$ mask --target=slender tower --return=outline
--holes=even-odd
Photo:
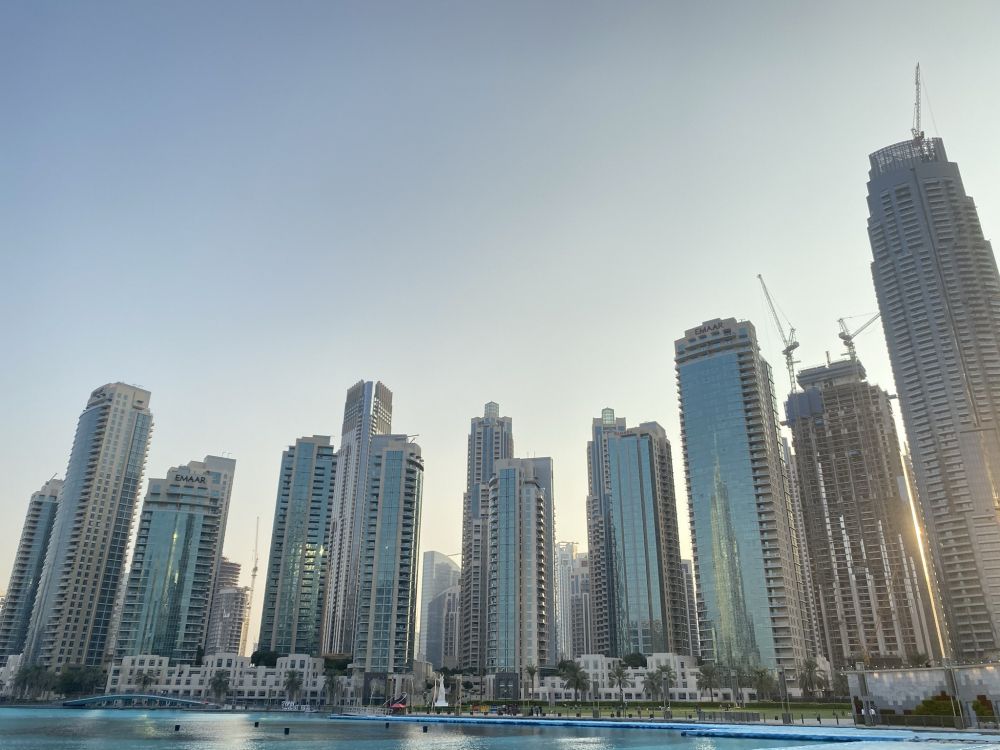
[[[343,419],[341,447],[338,452],[333,514],[328,547],[330,560],[324,616],[323,653],[352,654],[358,587],[362,519],[367,493],[366,483],[371,442],[375,436],[391,433],[392,393],[382,382],[360,381],[348,390]]]
[[[46,666],[60,673],[65,666],[100,666],[106,659],[115,604],[123,578],[127,550],[152,427],[148,391],[119,382],[93,390],[79,419],[25,647],[25,663]]]
[[[485,647],[487,635],[487,588],[489,485],[496,461],[513,457],[512,420],[508,417],[500,417],[500,406],[494,401],[485,405],[483,418],[472,418],[468,444],[467,471],[467,489],[463,498],[462,563],[460,605],[460,644],[459,663],[462,668],[475,674],[481,674],[485,668]]]
[[[926,138],[919,127],[919,85],[912,138],[871,153],[868,187],[868,231],[873,254],[872,271],[909,446],[951,653],[956,659],[981,659],[1000,651],[1000,286],[1000,277],[991,244],[985,239],[974,200],[966,193],[957,163],[949,161],[941,138]]]
[[[58,505],[58,496],[63,484],[62,480],[52,478],[38,491],[32,494],[25,519],[4,604],[0,609],[0,660],[9,655],[20,654],[23,650],[38,587],[44,564],[47,547]]]

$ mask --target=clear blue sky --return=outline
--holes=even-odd
[[[558,538],[585,542],[586,444],[591,419],[608,405],[631,422],[660,420],[673,440],[677,489],[684,490],[671,344],[685,329],[718,315],[753,319],[782,385],[779,343],[754,278],[761,272],[800,334],[805,365],[838,351],[836,318],[874,311],[864,202],[868,152],[909,136],[914,61],[922,61],[934,117],[924,116],[927,132],[942,135],[980,209],[987,237],[1000,227],[997,38],[1000,4],[910,2],[895,3],[321,2],[6,2],[0,6],[0,209],[2,386],[7,395],[0,437],[0,588],[6,585],[27,499],[50,476],[64,473],[77,416],[92,388],[118,379],[149,387],[155,427],[146,476],[209,453],[230,452],[238,463],[226,552],[248,564],[258,515],[266,558],[280,454],[298,435],[339,433],[345,390],[358,379],[381,379],[395,391],[394,428],[419,436],[426,462],[422,548],[458,552],[468,419],[492,399],[514,420],[516,452],[555,457]],[[881,332],[877,327],[857,342],[872,378],[892,388]]]

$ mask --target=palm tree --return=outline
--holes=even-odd
[[[333,666],[327,666],[324,670],[324,691],[328,701],[331,705],[336,703],[336,698],[340,695],[341,687],[341,682],[339,678],[344,674],[344,670]]]
[[[24,665],[18,671],[14,680],[13,687],[15,692],[25,698],[35,699],[41,694],[53,688],[57,679],[55,675],[44,667]]]
[[[619,688],[622,706],[624,708],[625,699],[624,692],[625,687],[631,687],[632,683],[628,673],[624,665],[620,661],[610,670],[609,677],[612,685]]]
[[[710,702],[714,702],[714,691],[719,685],[719,671],[716,665],[711,663],[707,663],[699,666],[698,687],[699,691],[709,691],[710,695]]]
[[[655,700],[660,696],[662,689],[662,683],[659,678],[658,671],[654,670],[646,673],[643,684],[643,692],[649,695],[650,700]]]
[[[654,673],[657,677],[663,691],[664,700],[665,704],[669,704],[670,700],[670,690],[676,680],[676,673],[672,666],[668,664],[662,664],[656,669]],[[665,705],[663,710],[667,710],[667,705]]]
[[[142,692],[146,692],[150,686],[157,681],[157,675],[147,670],[142,670],[136,676],[136,683],[141,693]]]
[[[303,684],[301,674],[296,670],[287,670],[284,682],[284,689],[289,700],[293,702],[297,700]]]
[[[529,691],[529,701],[534,691],[535,681],[535,676],[537,673],[537,667],[533,664],[528,664],[525,668],[525,672],[527,673],[529,680],[530,684]]]
[[[774,678],[770,670],[762,667],[752,669],[749,675],[749,682],[755,691],[757,700],[762,700],[769,699],[773,696],[775,685]]]
[[[811,698],[816,690],[824,688],[826,684],[826,675],[824,671],[818,667],[816,660],[810,657],[806,659],[800,664],[798,676],[800,688]]]
[[[560,675],[563,679],[566,687],[574,691],[574,702],[577,702],[579,694],[587,691],[590,686],[589,674],[575,661],[564,661],[560,670]]]
[[[212,676],[209,683],[209,689],[214,698],[216,703],[220,703],[228,693],[230,688],[230,677],[228,671],[222,670],[216,670]]]

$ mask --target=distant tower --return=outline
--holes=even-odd
[[[787,422],[794,436],[796,473],[799,478],[806,539],[810,550],[811,578],[819,608],[818,627],[820,650],[837,670],[852,668],[858,660],[907,663],[916,655],[936,656],[938,649],[933,639],[929,595],[920,564],[920,552],[888,393],[864,380],[865,370],[857,360],[844,360],[800,371],[798,379],[803,391],[791,394],[786,405]]]
[[[485,669],[487,629],[487,589],[489,484],[496,461],[513,457],[512,420],[508,417],[500,417],[500,407],[495,401],[485,405],[483,418],[472,418],[468,443],[467,466],[467,487],[463,498],[462,565],[460,607],[460,646],[459,663],[462,668],[477,675]]]
[[[49,543],[25,648],[25,663],[42,665],[60,672],[67,666],[101,666],[109,655],[109,638],[116,599],[124,579],[126,554],[152,426],[148,391],[116,382],[93,390],[79,421]]]
[[[323,618],[324,622],[323,653],[348,654],[352,652],[358,590],[359,563],[362,552],[359,546],[362,533],[362,517],[368,490],[365,484],[372,438],[391,433],[392,393],[382,382],[360,381],[349,389],[346,397],[340,450],[337,455],[337,470],[332,521],[329,540],[329,573]]]
[[[250,589],[239,585],[241,565],[222,557],[216,579],[215,588],[208,620],[208,627],[204,650],[205,654],[222,653],[242,653],[245,645],[246,617],[250,594]]]
[[[418,548],[424,466],[419,445],[408,441],[406,435],[382,435],[372,438],[366,486],[368,493],[362,520],[360,580],[354,641],[353,667],[358,671],[378,673],[401,673],[412,670],[415,648]]]
[[[235,468],[234,459],[208,456],[203,460],[171,468],[165,477],[151,479],[142,509],[118,634],[115,659],[146,654],[165,656],[179,664],[195,664],[207,636],[209,614],[219,566]]]
[[[571,585],[570,581],[578,547],[577,542],[558,542],[555,546],[554,577],[553,581],[555,594],[555,614],[557,637],[557,651],[559,659],[571,658],[570,653],[572,645]]]
[[[979,661],[1000,651],[1000,507],[1000,281],[993,249],[984,236],[974,201],[965,191],[957,163],[949,162],[941,138],[926,138],[916,122],[913,138],[871,153],[868,189],[868,231],[873,254],[872,271],[909,446],[953,658]]]
[[[7,655],[20,654],[23,650],[38,587],[44,564],[47,547],[58,505],[58,496],[63,484],[62,480],[53,478],[31,496],[12,570],[5,601],[0,610],[0,663]]]
[[[807,656],[802,602],[807,595],[801,579],[801,564],[792,501],[783,464],[771,368],[760,355],[753,324],[729,318],[712,320],[689,330],[675,344],[689,503],[691,508],[702,659],[732,667],[782,668],[791,677]]]
[[[616,418],[612,409],[606,408],[592,426],[593,439],[588,444],[589,489],[588,504],[588,533],[593,590],[591,595],[595,646],[600,654],[621,657],[634,653],[686,653],[689,645],[670,444],[662,427],[653,422],[627,429],[624,419]]]
[[[334,486],[337,467],[335,452],[328,436],[301,437],[282,454],[280,473],[266,574],[258,649],[264,651],[274,651],[281,654],[304,653],[317,656],[321,653],[323,599],[330,568],[329,554],[325,544],[330,532],[334,503]]]
[[[459,584],[461,572],[460,566],[445,554],[435,551],[425,551],[422,558],[421,573],[421,606],[418,653],[419,658],[428,661],[438,670],[442,665],[444,630],[445,623],[441,611],[432,609],[432,602],[443,593]]]
[[[549,457],[528,459],[503,459],[496,461],[489,487],[489,530],[488,603],[486,673],[521,673],[526,666],[547,667],[556,666],[554,614],[551,609],[553,600],[554,514],[552,495],[552,461]]]
[[[571,641],[569,652],[572,659],[576,659],[583,654],[593,653],[591,589],[591,583],[588,553],[579,553],[575,558],[570,578]]]

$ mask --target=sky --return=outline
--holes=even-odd
[[[840,355],[837,318],[858,326],[877,309],[870,274],[865,189],[870,151],[910,137],[915,61],[925,74],[924,129],[943,138],[979,208],[987,238],[1000,226],[997,31],[1000,6],[993,2],[354,2],[10,2],[0,3],[0,279],[1,386],[7,394],[0,434],[0,591],[6,587],[28,499],[52,475],[64,475],[77,419],[92,389],[119,380],[150,389],[154,427],[145,476],[162,478],[171,466],[225,452],[238,461],[225,552],[249,571],[259,517],[262,572],[266,564],[281,453],[297,436],[339,433],[347,387],[360,380],[381,380],[393,390],[393,431],[415,435],[426,459],[421,547],[458,553],[469,421],[492,399],[513,422],[516,455],[554,457],[557,539],[586,543],[586,446],[592,421],[608,405],[632,424],[659,420],[671,437],[678,495],[686,504],[672,342],[703,321],[728,316],[753,320],[781,393],[787,390],[779,338],[755,279],[759,272],[798,333],[802,367]],[[856,343],[871,379],[894,391],[881,328],[873,325]],[[250,634],[257,631],[264,575],[260,576]]]

